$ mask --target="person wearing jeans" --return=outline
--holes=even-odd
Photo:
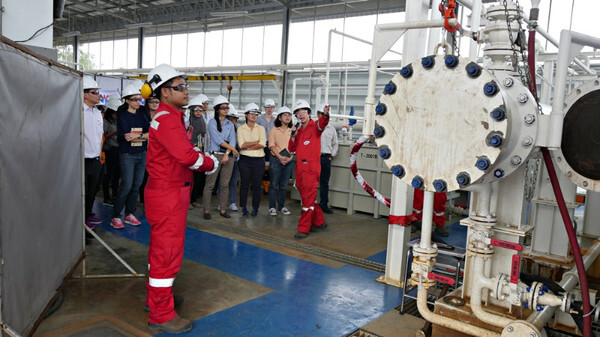
[[[262,193],[261,188],[262,178],[265,171],[264,147],[266,146],[266,133],[265,128],[257,124],[256,121],[260,112],[258,106],[254,103],[248,103],[245,108],[246,123],[238,128],[237,139],[240,149],[239,169],[240,173],[240,205],[243,217],[249,214],[253,216],[257,215]],[[250,183],[252,186],[252,210],[250,213],[246,208]]]
[[[269,134],[268,141],[271,157],[269,168],[270,177],[269,198],[269,215],[276,216],[278,212],[289,216],[291,213],[285,206],[285,201],[287,190],[287,186],[293,170],[292,156],[288,149],[288,145],[291,134],[292,120],[291,111],[288,107],[284,106],[278,110],[278,114],[274,122],[274,127]]]
[[[123,91],[125,102],[117,111],[117,131],[120,155],[121,177],[121,183],[116,201],[114,205],[112,217],[110,225],[116,229],[123,229],[124,225],[121,219],[121,212],[125,207],[125,215],[124,222],[133,226],[139,226],[141,223],[134,215],[136,208],[138,193],[140,187],[143,181],[146,163],[146,154],[148,135],[150,123],[146,115],[140,108],[141,102],[140,85],[134,83],[127,86]]]

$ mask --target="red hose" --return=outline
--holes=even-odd
[[[565,227],[572,250],[577,270],[582,295],[583,307],[583,337],[591,337],[590,301],[589,296],[589,290],[585,267],[582,258],[581,252],[576,235],[559,183],[555,168],[548,148],[542,147],[541,149],[545,164],[547,168],[550,180]],[[528,44],[528,64],[532,79],[531,88],[533,96],[537,99],[535,81],[535,30],[530,30]]]

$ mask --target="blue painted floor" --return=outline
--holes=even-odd
[[[271,289],[270,293],[208,316],[197,319],[193,330],[184,336],[345,336],[397,307],[401,300],[401,289],[376,282],[380,274],[352,266],[333,268],[314,263],[188,227],[186,234],[185,258]],[[138,217],[144,223],[139,227],[126,226],[123,230],[116,230],[109,226],[111,207],[102,206],[100,210],[105,221],[101,228],[107,231],[144,244],[149,243],[149,227],[143,214]],[[452,234],[447,241],[452,244],[464,246],[466,228],[457,223],[446,226]],[[386,250],[367,259],[385,264]],[[156,336],[170,336],[164,333]]]

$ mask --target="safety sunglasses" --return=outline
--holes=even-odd
[[[198,108],[196,108],[191,111],[196,112],[201,112],[205,110]]]
[[[95,91],[89,91],[88,93],[92,94],[93,95],[98,95],[99,93],[99,91],[97,90],[93,90]]]
[[[168,87],[172,89],[174,89],[173,90],[181,92],[185,91],[189,89],[189,85],[187,84],[179,84],[181,85],[173,86]]]
[[[141,98],[129,98],[131,99],[127,99],[133,102],[138,102],[142,100]]]
[[[151,104],[158,104],[161,102],[157,99],[154,99],[147,101]]]

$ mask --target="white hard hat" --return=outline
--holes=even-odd
[[[227,114],[227,117],[232,117],[239,118],[238,114],[237,116],[237,111],[234,106],[234,105],[230,103],[229,106],[229,110]]]
[[[258,106],[254,103],[248,103],[245,107],[244,109],[245,113],[251,113],[260,114],[260,110]]]
[[[122,104],[120,99],[118,95],[116,94],[112,94],[114,95],[109,96],[106,106],[108,108],[116,111],[118,107]]]
[[[147,81],[150,85],[152,90],[153,91],[160,86],[171,79],[178,77],[184,77],[184,74],[179,72],[173,67],[167,64],[161,64],[156,67],[152,69],[148,75]]]
[[[131,83],[124,88],[122,93],[122,97],[126,98],[126,97],[134,95],[140,95],[141,84],[140,83],[136,81],[136,82]]]
[[[83,88],[84,90],[89,89],[98,89],[99,87],[98,83],[92,78],[87,76],[84,76],[83,79]]]
[[[283,106],[278,109],[278,114],[284,113],[288,113],[290,114],[292,113],[289,107],[285,106]]]
[[[200,94],[197,96],[201,103],[209,102],[210,101],[208,97],[207,96],[203,94]]]
[[[264,107],[275,107],[275,103],[274,100],[270,99],[266,99],[264,103]]]
[[[327,104],[323,103],[322,103],[318,106],[317,111],[318,112],[319,112],[323,113],[324,111],[325,105]]]
[[[188,103],[188,106],[202,106],[205,101],[208,101],[208,99],[205,94],[200,94],[191,98]]]
[[[295,103],[294,108],[294,114],[300,109],[307,109],[309,114],[311,113],[311,109],[309,103],[305,100],[299,100]]]
[[[213,108],[217,106],[217,105],[224,104],[228,104],[229,102],[226,97],[225,97],[221,95],[217,95],[213,100],[213,105],[212,103]]]

